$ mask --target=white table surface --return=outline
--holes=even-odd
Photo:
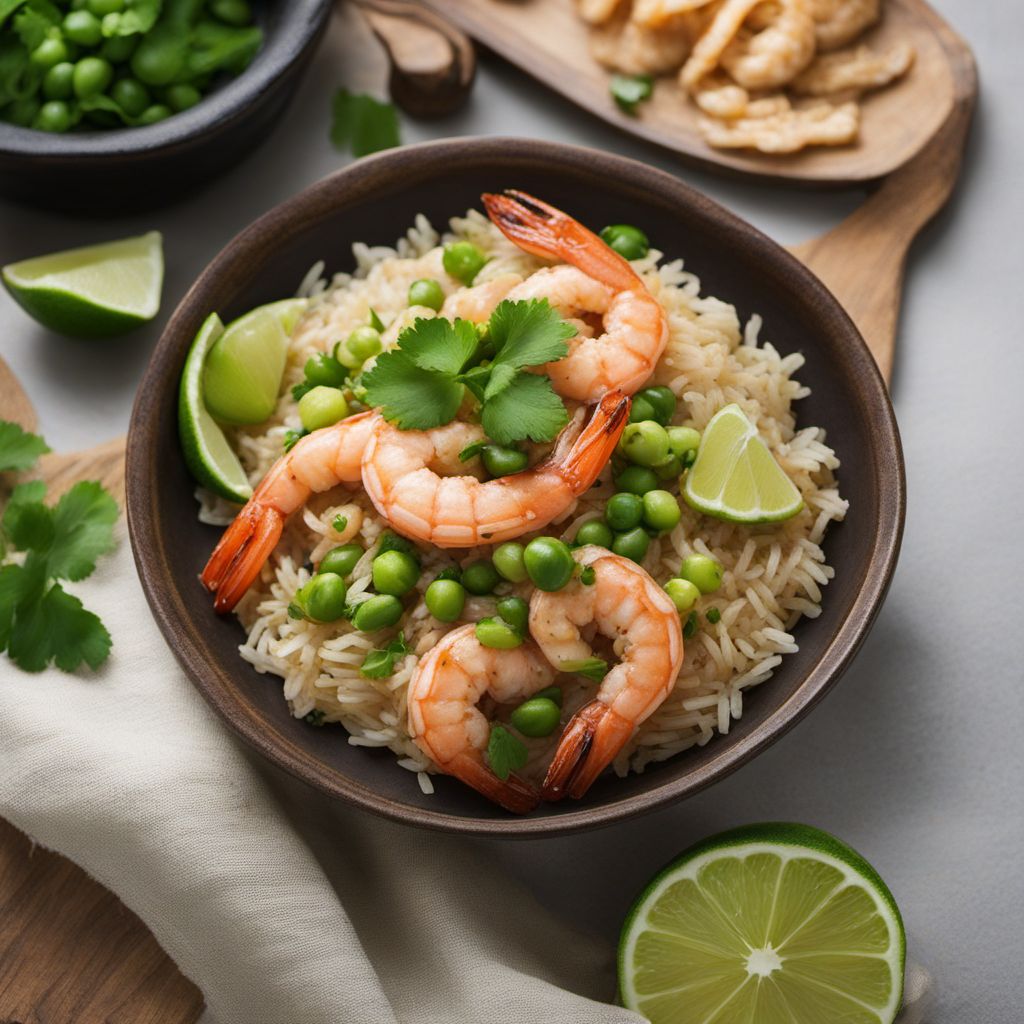
[[[973,46],[981,69],[982,92],[961,187],[947,211],[919,238],[909,267],[893,393],[907,456],[909,507],[903,552],[888,602],[857,662],[829,699],[769,751],[712,790],[646,819],[589,835],[508,845],[481,843],[481,854],[503,860],[558,911],[614,941],[620,921],[636,890],[661,864],[698,837],[741,823],[772,818],[812,823],[839,835],[865,854],[890,884],[905,916],[915,955],[937,978],[933,1024],[1018,1024],[1024,1017],[1022,852],[1024,848],[1024,670],[1010,643],[1022,634],[1017,599],[1024,556],[1011,527],[1022,522],[1024,476],[1020,390],[1024,375],[1024,339],[1020,332],[1024,275],[1024,122],[1022,118],[1024,6],[939,0],[935,4]],[[162,318],[126,339],[100,344],[60,338],[37,326],[0,292],[0,352],[22,380],[39,411],[42,432],[58,451],[85,447],[125,431],[135,389],[164,320],[202,267],[239,230],[274,204],[347,162],[327,141],[329,98],[339,85],[381,93],[384,68],[348,15],[337,16],[289,113],[261,150],[194,198],[149,214],[105,222],[72,219],[0,203],[0,263],[158,227],[165,235],[167,273]],[[405,141],[474,134],[519,134],[591,145],[648,161],[685,178],[786,244],[825,230],[858,204],[860,194],[788,191],[699,173],[579,111],[492,56],[484,58],[471,104],[440,123],[404,123]]]

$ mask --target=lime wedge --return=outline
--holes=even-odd
[[[289,336],[307,304],[305,299],[289,299],[256,308],[230,323],[211,348],[207,356],[203,380],[205,403],[211,414],[221,421],[236,424],[260,423],[269,417],[275,408],[286,362]]]
[[[205,407],[202,394],[202,379],[204,363],[211,345],[224,334],[224,326],[215,312],[202,325],[191,346],[180,381],[179,398],[179,435],[188,469],[197,482],[231,501],[243,503],[251,496],[252,491],[240,462],[230,447],[223,432]]]
[[[619,983],[623,1004],[656,1024],[813,1024],[842,1020],[843,1024],[892,1024],[901,1004],[906,941],[902,921],[892,895],[874,869],[854,851],[824,832],[802,825],[763,823],[723,833],[693,846],[656,877],[634,905],[624,925],[619,945]]]
[[[37,321],[57,332],[78,337],[99,338],[123,333],[153,319],[159,310],[164,270],[161,233],[153,231],[141,236],[43,256],[7,265],[2,269],[2,280],[14,299]]]
[[[796,514],[804,505],[798,490],[772,456],[766,445],[737,404],[731,404],[720,410],[711,420],[704,432],[695,462],[687,473],[683,494],[687,503],[700,512],[722,519],[744,523],[764,523],[785,520]]]

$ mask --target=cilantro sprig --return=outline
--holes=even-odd
[[[494,442],[504,445],[527,439],[537,442],[551,441],[568,422],[567,410],[546,376],[528,372],[526,368],[563,359],[576,330],[559,316],[546,299],[514,302],[507,299],[498,305],[482,333],[468,320],[418,319],[399,336],[397,348],[379,356],[373,368],[362,377],[368,404],[380,407],[384,417],[403,430],[429,430],[453,421],[469,390],[479,405],[482,427]]]
[[[330,137],[336,149],[350,148],[354,156],[359,157],[401,145],[400,129],[397,110],[393,104],[380,101],[367,94],[353,93],[342,87],[335,95],[332,101],[332,115]]]
[[[65,671],[75,671],[83,662],[95,669],[106,659],[111,648],[111,637],[98,617],[84,608],[80,600],[67,592],[59,581],[79,581],[92,573],[98,557],[113,548],[113,526],[118,514],[117,503],[98,482],[81,482],[70,488],[53,507],[44,503],[46,485],[39,480],[14,486],[0,521],[0,551],[22,552],[23,558],[0,565],[0,650],[25,671],[40,671],[52,662]],[[39,455],[49,450],[41,438],[5,421],[0,421],[0,468],[29,470]]]
[[[486,754],[488,764],[495,775],[502,780],[507,780],[509,775],[525,766],[528,759],[528,751],[524,744],[503,726],[497,724],[492,726]]]
[[[371,651],[364,660],[360,669],[360,674],[367,678],[385,678],[391,676],[394,672],[395,662],[409,653],[411,649],[406,642],[404,635],[400,633],[396,639],[387,644],[384,648]]]

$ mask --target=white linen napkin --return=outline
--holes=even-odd
[[[486,856],[490,844],[404,828],[328,800],[248,754],[221,725],[179,668],[147,610],[122,523],[116,552],[101,560],[94,577],[71,588],[106,623],[115,643],[107,664],[95,675],[25,674],[0,655],[0,814],[43,845],[68,856],[115,893],[139,916],[208,1001],[204,1024],[538,1024],[636,1024],[639,1015],[596,1001],[614,995],[613,950],[554,918]]]

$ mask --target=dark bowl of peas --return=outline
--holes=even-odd
[[[271,126],[282,114],[330,16],[330,0],[13,0],[0,6],[0,197],[73,213],[99,215],[163,205],[238,162],[268,136]]]

